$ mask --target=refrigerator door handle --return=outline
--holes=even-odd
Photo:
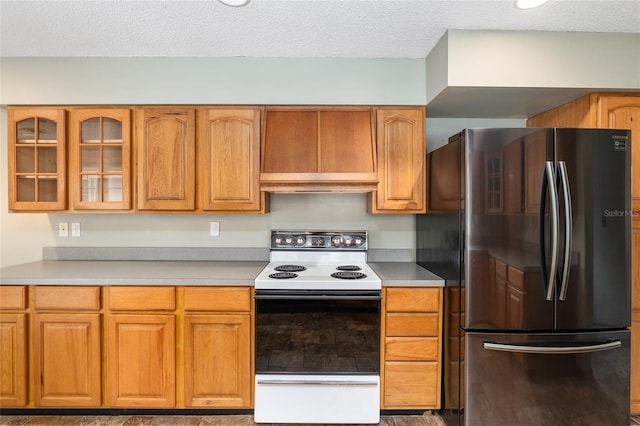
[[[563,160],[558,162],[561,181],[562,182],[565,210],[565,235],[564,258],[564,262],[562,272],[561,285],[559,297],[559,301],[565,301],[567,292],[570,271],[572,248],[572,224],[573,218],[570,188],[566,164]]]
[[[546,161],[544,165],[543,175],[541,181],[540,209],[539,214],[539,226],[541,255],[540,259],[541,263],[542,274],[546,288],[546,301],[552,301],[555,289],[555,283],[557,274],[558,260],[558,219],[559,215],[558,198],[555,173],[555,164],[551,161]],[[545,233],[545,224],[546,196],[547,188],[549,189],[550,209],[551,253],[551,264],[548,274],[546,266]]]
[[[612,340],[607,342],[577,346],[567,345],[569,346],[549,346],[527,345],[483,341],[483,349],[504,352],[526,353],[535,354],[572,354],[589,353],[616,349],[622,347],[622,342],[619,340]]]

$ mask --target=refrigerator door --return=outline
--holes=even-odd
[[[556,161],[559,181],[561,228],[560,268],[557,278],[557,290],[556,329],[561,330],[584,330],[624,328],[630,326],[630,293],[631,289],[630,244],[631,235],[630,132],[623,130],[595,129],[556,129]],[[571,207],[567,208],[563,200],[565,192],[570,196]],[[571,233],[568,243],[564,235],[567,230]],[[566,183],[561,177],[566,169]],[[569,216],[573,219],[567,228]]]
[[[548,286],[545,282],[541,258],[539,225],[541,219],[547,234],[551,230],[550,209],[541,203],[541,191],[547,178],[544,173],[546,162],[551,162],[553,172],[553,129],[516,128],[512,129],[470,129],[466,130],[465,166],[464,233],[463,279],[466,295],[464,329],[472,330],[550,331],[554,329],[554,300],[546,300]],[[545,236],[544,251],[547,266],[551,264],[552,240]],[[545,194],[555,187],[552,177]]]
[[[526,425],[613,425],[628,426],[630,411],[629,389],[630,331],[566,334],[488,334],[466,333],[466,367],[465,376],[467,384],[465,393],[464,424],[477,426]]]

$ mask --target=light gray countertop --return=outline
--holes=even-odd
[[[411,262],[370,262],[369,265],[382,280],[382,285],[385,287],[399,286],[414,287],[444,287],[444,280],[440,277],[416,264]]]
[[[5,285],[153,285],[235,285],[253,286],[255,278],[268,262],[261,261],[75,261],[43,260],[0,269],[0,284]]]
[[[106,261],[80,260],[42,260],[0,269],[0,285],[194,285],[211,286],[234,285],[252,286],[256,277],[268,262],[262,261],[125,261],[120,260]],[[373,262],[369,264],[383,281],[383,286],[443,286],[444,282],[441,278],[412,262]]]

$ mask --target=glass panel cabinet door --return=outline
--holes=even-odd
[[[71,177],[73,181],[73,209],[130,209],[130,110],[125,108],[114,109],[105,108],[103,109],[75,109],[70,112],[70,140],[72,149],[71,164]]]
[[[65,154],[65,111],[61,109],[35,108],[8,108],[9,182],[9,209],[13,211],[50,211],[66,209]]]

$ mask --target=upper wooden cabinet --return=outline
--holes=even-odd
[[[628,129],[632,131],[632,174],[632,197],[636,200],[640,200],[640,93],[593,93],[556,108],[527,119],[527,127],[571,127]]]
[[[264,127],[262,135],[260,178],[261,188],[267,191],[290,190],[375,190],[378,181],[376,147],[374,139],[374,128],[373,109],[344,107],[326,108],[282,108],[265,108]]]
[[[8,108],[8,184],[9,210],[18,211],[53,211],[66,209],[66,165],[65,110],[56,108]]]
[[[137,209],[142,210],[167,210],[184,211],[195,210],[195,201],[196,179],[195,160],[196,144],[195,109],[175,107],[146,107],[136,109],[137,161]]]
[[[205,211],[220,212],[264,212],[266,207],[265,192],[260,192],[259,179],[260,155],[260,129],[261,109],[255,108],[210,108],[198,110],[198,158],[199,208]]]
[[[376,138],[377,142],[378,180],[377,191],[372,192],[369,205],[369,211],[373,213],[426,213],[425,188],[426,183],[425,132],[426,110],[422,107],[415,108],[380,108],[376,110],[377,126]]]
[[[463,131],[449,138],[449,143],[429,153],[428,160],[428,210],[432,212],[449,212],[458,210],[460,200],[460,206],[464,208],[465,189],[464,186],[464,169],[463,165],[464,157],[464,150],[465,144]]]
[[[127,108],[103,108],[99,109],[72,109],[69,114],[70,165],[71,197],[72,208],[80,210],[90,209],[109,210],[115,209],[126,210],[131,208],[131,111]]]

